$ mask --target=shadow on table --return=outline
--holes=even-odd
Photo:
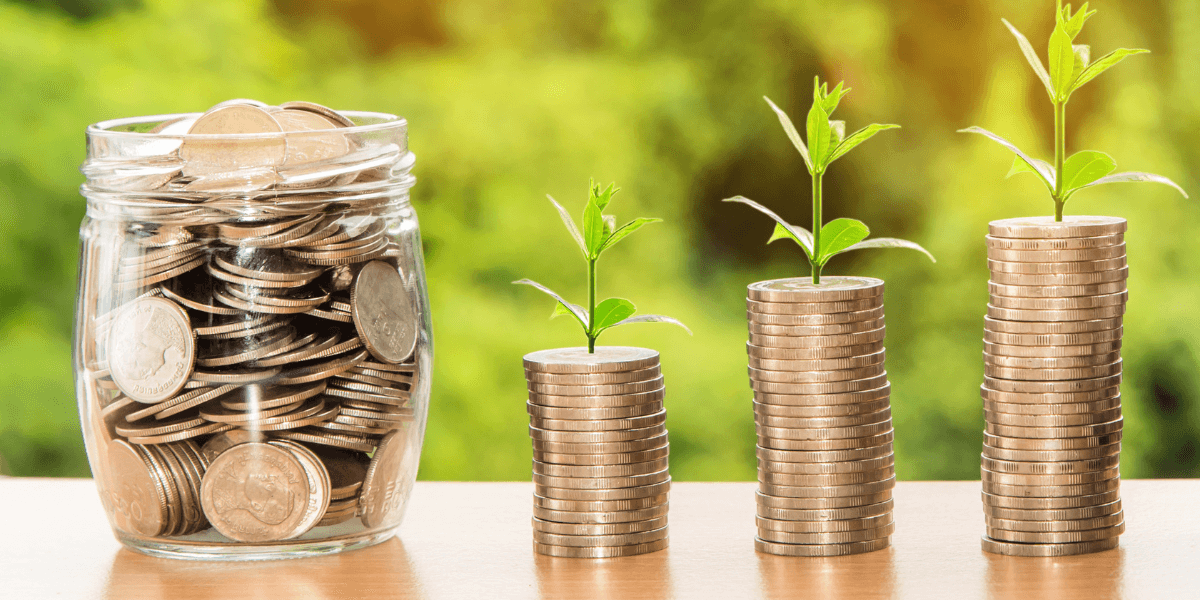
[[[986,586],[989,600],[1030,600],[1034,598],[1068,598],[1085,597],[1091,600],[1116,600],[1122,597],[1124,550],[1119,547],[1113,550],[1087,555],[1060,557],[1013,557],[984,553],[987,561],[987,577]]]
[[[670,548],[639,556],[604,559],[588,559],[566,558],[535,555],[535,563],[539,596],[542,600],[616,600],[634,597],[649,600],[664,600],[674,597],[668,561]]]
[[[760,583],[763,597],[771,599],[786,599],[859,600],[888,599],[894,596],[896,579],[893,549],[889,547],[875,552],[839,557],[787,557],[761,553],[757,554]]]
[[[156,558],[125,549],[118,551],[114,558],[105,592],[105,598],[151,600],[229,599],[250,600],[272,598],[297,598],[323,600],[375,600],[382,597],[423,598],[423,586],[417,577],[401,540],[394,538],[373,547],[326,556],[298,559],[250,562],[206,562]]]

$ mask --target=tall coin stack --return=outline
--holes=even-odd
[[[982,393],[986,427],[982,458],[983,500],[987,533],[982,542],[984,551],[1017,556],[1057,556],[1095,552],[1115,548],[1124,527],[1119,491],[1119,457],[1122,423],[1120,400],[1122,321],[1127,298],[1126,281],[1128,272],[1124,241],[1125,219],[1105,217],[1069,217],[1063,223],[1047,218],[1008,219],[991,223],[987,240],[991,282],[984,341],[985,377]]]
[[[868,552],[886,548],[894,529],[891,492],[895,482],[889,382],[885,371],[883,281],[874,278],[830,277],[817,286],[801,278],[754,283],[748,288],[749,374],[754,396],[759,482],[756,547],[760,552],[789,556],[833,556]]]
[[[545,555],[584,558],[629,556],[662,550],[668,543],[667,515],[670,480],[668,465],[668,444],[664,405],[665,389],[657,351],[626,347],[597,347],[592,355],[583,347],[534,352],[523,357],[529,393],[528,408],[533,449],[534,513],[534,551]]]

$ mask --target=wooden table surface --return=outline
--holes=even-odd
[[[505,598],[660,599],[818,598],[863,600],[876,598],[1035,599],[1200,598],[1200,480],[1123,481],[1122,492],[1128,529],[1119,549],[1091,555],[1053,559],[992,556],[979,550],[982,525],[979,482],[902,482],[895,491],[896,532],[890,549],[869,554],[832,558],[787,558],[756,554],[753,548],[754,483],[676,483],[671,492],[671,546],[665,551],[636,557],[602,560],[547,558],[531,552],[531,483],[417,483],[400,537],[371,548],[328,557],[254,563],[206,563],[153,558],[121,549],[110,533],[91,480],[0,479],[0,524],[0,598],[273,599]]]

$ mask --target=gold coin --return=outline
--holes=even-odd
[[[755,537],[755,551],[780,556],[803,557],[841,556],[872,552],[887,548],[890,544],[890,538],[886,537],[878,539],[852,543],[830,544],[800,544],[778,543],[772,542]]]
[[[837,439],[811,440],[799,440],[783,439],[759,435],[757,437],[758,445],[768,448],[780,450],[798,450],[815,451],[848,450],[876,447],[893,441],[893,431],[889,430],[881,434],[867,437],[860,437]]]
[[[884,282],[880,279],[861,277],[835,277],[825,277],[821,284],[813,284],[810,278],[793,278],[772,280],[753,283],[748,286],[748,299],[766,302],[805,303],[822,303],[857,300],[881,296],[884,291]]]
[[[989,300],[990,304],[999,308],[1026,310],[1080,310],[1123,305],[1128,301],[1128,290],[1110,294],[1091,296],[1048,298],[1033,298],[1011,297],[992,295]]]
[[[1120,450],[1120,442],[1116,442],[1095,447],[1073,449],[1067,450],[1021,450],[1006,448],[999,448],[985,444],[982,453],[985,457],[1003,460],[1033,462],[1051,462],[1089,460],[1118,455]]]
[[[575,444],[624,442],[650,439],[666,433],[665,425],[659,424],[637,429],[626,429],[622,430],[589,432],[583,431],[560,431],[543,429],[530,425],[529,430],[531,438],[536,441]]]
[[[1003,413],[998,413],[985,409],[984,414],[986,422],[1007,426],[1041,428],[1055,428],[1101,424],[1119,419],[1121,415],[1120,406],[1114,408],[1088,413],[1081,413],[1066,415],[1015,415]]]
[[[593,524],[561,523],[543,520],[536,517],[532,519],[534,530],[552,534],[572,536],[600,536],[625,535],[655,530],[666,527],[668,519],[664,516],[653,519],[621,523],[597,523]]]
[[[1069,497],[1088,496],[1118,490],[1120,482],[1119,477],[1085,484],[1067,485],[1046,485],[1042,486],[1001,484],[985,481],[983,483],[983,491],[994,495],[1026,498],[1031,497]]]
[[[527,411],[531,417],[546,419],[587,420],[597,419],[601,420],[614,419],[626,419],[654,414],[663,410],[663,401],[655,401],[629,406],[602,408],[571,408],[549,407],[527,402]]]
[[[531,417],[530,424],[540,429],[559,431],[575,431],[588,432],[611,431],[629,429],[638,429],[665,424],[667,411],[663,410],[653,414],[637,417],[618,419],[586,420],[566,420]]]
[[[667,527],[665,526],[659,529],[631,534],[601,535],[592,536],[574,535],[563,535],[548,533],[535,529],[532,534],[536,543],[548,545],[590,548],[601,547],[625,546],[648,543],[667,539],[668,534]]]
[[[747,352],[750,359],[759,358],[778,360],[820,360],[853,357],[875,354],[884,350],[884,346],[882,341],[865,344],[841,346],[831,346],[807,348],[782,348],[761,346],[751,343],[747,343]]]
[[[988,537],[1001,541],[1024,543],[1074,543],[1094,541],[1113,538],[1125,532],[1125,525],[1123,521],[1112,526],[1082,531],[1048,532],[1012,531],[988,526],[986,530]]]
[[[1043,358],[1085,356],[1103,354],[1120,351],[1122,344],[1121,340],[1092,344],[1068,346],[1025,346],[993,343],[984,341],[984,351],[990,355],[1020,357]]]
[[[1050,357],[1046,358],[1034,357],[1018,357],[996,356],[985,353],[984,358],[986,364],[1007,368],[1032,369],[1065,369],[1070,368],[1093,367],[1111,364],[1119,361],[1121,357],[1118,351],[1104,354],[1067,357]]]
[[[1085,333],[1063,334],[1017,334],[999,333],[985,330],[984,341],[996,344],[1026,346],[1062,346],[1091,345],[1119,341],[1123,335],[1123,328]]]
[[[891,415],[890,407],[886,407],[876,412],[846,416],[811,418],[776,417],[767,415],[755,414],[755,423],[763,426],[779,428],[819,429],[830,428],[843,428],[874,424],[890,421]]]
[[[1113,527],[1123,522],[1123,510],[1110,515],[1074,520],[1044,521],[1025,521],[986,517],[985,522],[988,527],[1010,531],[1045,533],[1052,533],[1082,531]]]
[[[885,480],[859,484],[807,486],[797,486],[781,485],[759,482],[759,489],[762,494],[779,497],[800,498],[829,498],[855,496],[866,496],[892,490],[895,485],[895,475]]]
[[[1095,261],[1118,258],[1126,256],[1126,247],[1124,242],[1093,248],[1050,250],[1028,250],[993,247],[989,240],[987,255],[990,260],[1030,263],[1049,263]]]
[[[747,309],[752,312],[760,314],[779,315],[806,315],[857,312],[874,309],[883,306],[882,295],[858,300],[823,302],[792,303],[788,302],[764,302],[751,299],[747,299]]]
[[[1010,437],[1003,435],[998,435],[988,431],[984,431],[984,443],[989,446],[1004,449],[1048,451],[1053,450],[1074,450],[1104,446],[1122,440],[1122,431],[1118,420],[1116,428],[1108,433],[1086,437],[1055,438]],[[1111,429],[1111,426],[1103,430]]]
[[[1119,417],[1112,421],[1102,423],[1072,426],[1050,427],[1030,427],[1002,425],[990,422],[986,424],[986,433],[1009,438],[1034,439],[1075,438],[1084,438],[1096,436],[1103,436],[1121,431],[1123,426],[1123,418]]]
[[[779,360],[749,357],[749,367],[756,369],[779,371],[832,371],[859,368],[877,364],[883,364],[886,357],[886,351],[882,350],[875,353],[866,355],[832,359],[800,360]]]
[[[591,499],[582,497],[574,498],[562,498],[546,496],[536,492],[545,490],[535,490],[534,501],[535,515],[538,509],[579,513],[604,512],[635,512],[652,510],[658,507],[667,505],[669,484],[659,484],[654,486],[647,486],[653,493],[625,498]],[[557,520],[544,517],[539,517],[548,520]],[[664,509],[661,514],[666,514]]]
[[[761,403],[756,400],[753,402],[755,415],[760,418],[798,418],[803,419],[847,417],[875,413],[890,407],[890,399],[885,397],[879,399],[847,404],[820,406],[793,406]]]
[[[784,533],[836,533],[858,531],[877,528],[891,524],[894,520],[890,512],[881,515],[839,520],[820,520],[816,521],[796,520],[779,520],[757,516],[756,523],[759,530],[774,531]]]
[[[812,475],[823,474],[860,473],[894,467],[895,459],[893,452],[877,458],[853,461],[831,462],[787,462],[758,459],[758,469],[762,473],[808,474]]]
[[[543,394],[532,392],[528,393],[528,404],[551,408],[587,410],[612,409],[630,407],[638,407],[656,403],[661,403],[665,397],[665,387],[653,391],[619,395],[588,395],[582,396]]]
[[[993,281],[988,282],[989,295],[994,296],[1033,298],[1051,298],[1088,297],[1118,293],[1128,290],[1125,279],[1110,282],[1082,285],[1045,285],[1026,283],[1009,285]]]
[[[667,457],[669,453],[669,446],[663,446],[645,451],[611,454],[568,454],[544,452],[533,452],[533,459],[546,463],[565,465],[594,466],[628,464],[654,460]]]
[[[1050,510],[1026,510],[984,506],[985,517],[1000,519],[1007,519],[1026,522],[1069,521],[1096,518],[1121,512],[1121,501],[1118,500],[1107,504],[1077,508]]]
[[[600,346],[595,348],[595,353],[588,353],[587,349],[580,347],[538,351],[526,355],[523,360],[526,370],[547,373],[574,374],[605,373],[635,371],[656,366],[659,362],[659,355],[657,351],[642,348],[615,346]]]
[[[1128,278],[1128,266],[1120,269],[1088,273],[1060,274],[1017,274],[992,271],[989,281],[1004,285],[1037,286],[1089,286],[1099,284],[1118,282],[1125,282]]]
[[[662,374],[658,364],[650,367],[633,371],[612,372],[606,373],[572,374],[548,373],[526,369],[525,374],[527,382],[561,385],[609,385],[649,381],[657,378]]]
[[[988,249],[1019,251],[1045,252],[1058,251],[1077,251],[1084,252],[1090,250],[1115,246],[1124,246],[1124,233],[1089,237],[1046,239],[1029,238],[1022,239],[985,236]]]
[[[995,415],[1005,415],[1004,419],[1016,416],[1042,417],[1055,416],[1068,416],[1085,415],[1096,412],[1103,412],[1115,408],[1121,408],[1120,395],[1091,402],[1052,404],[1024,404],[995,402],[987,400],[983,401],[984,410]]]
[[[1054,510],[1071,509],[1104,505],[1120,500],[1119,489],[1115,489],[1093,495],[1077,496],[1070,495],[1058,497],[1021,497],[994,495],[983,491],[983,501],[985,506],[1024,510]]]
[[[985,363],[985,376],[1008,380],[1025,381],[1062,381],[1088,379],[1092,379],[1119,375],[1122,371],[1123,362],[1119,360],[1109,364],[1093,366],[1057,369],[1045,368],[1025,368],[1003,367]]]
[[[758,477],[759,483],[780,486],[808,487],[837,486],[856,484],[867,484],[879,482],[895,476],[895,468],[890,466],[870,471],[847,473],[817,474],[804,474],[782,473],[760,470]]]
[[[1027,274],[1032,275],[1057,274],[1092,273],[1115,270],[1127,267],[1127,261],[1125,256],[1119,256],[1114,258],[1086,261],[1062,262],[1016,262],[988,259],[988,269],[995,273]]]
[[[1069,381],[1017,381],[993,378],[985,375],[984,385],[992,389],[999,391],[1038,394],[1046,394],[1095,391],[1118,386],[1122,380],[1120,374],[1112,376],[1092,379],[1085,379]]]
[[[796,533],[777,531],[758,527],[758,538],[769,542],[793,544],[844,544],[874,540],[889,537],[895,530],[894,522],[874,528],[843,532],[815,533]]]
[[[890,398],[890,383],[886,383],[876,388],[861,391],[820,394],[780,394],[759,392],[754,395],[755,401],[760,404],[775,406],[798,407],[832,407],[848,405],[859,405],[863,403]]]
[[[564,546],[534,542],[534,551],[540,554],[550,556],[572,558],[611,558],[631,556],[656,552],[667,548],[669,539],[664,539],[646,543],[621,546],[608,546],[586,547]]]
[[[661,447],[667,444],[668,433],[664,432],[649,438],[626,441],[597,443],[592,442],[578,443],[571,443],[551,442],[533,439],[532,443],[534,452],[544,452],[568,454],[585,454],[589,455],[606,454],[613,454],[644,451]]]
[[[865,310],[850,312],[788,315],[758,313],[751,311],[746,312],[748,323],[782,326],[817,326],[841,324],[873,321],[884,318],[884,306],[879,306]]]
[[[528,382],[527,387],[531,394],[573,396],[594,396],[623,395],[655,391],[664,388],[664,379],[661,375],[653,379],[644,381],[609,385],[559,385]]]
[[[892,454],[892,445],[889,441],[876,446],[839,450],[810,451],[794,450],[782,450],[761,446],[756,447],[756,456],[761,460],[776,462],[799,463],[835,463],[878,459]]]
[[[786,521],[806,521],[810,522],[837,521],[852,519],[862,519],[884,515],[890,515],[893,508],[893,500],[888,499],[880,503],[846,508],[810,509],[809,510],[799,509],[772,508],[761,503],[757,503],[757,516],[765,518]]]
[[[1088,321],[1116,318],[1124,315],[1126,311],[1125,304],[1078,310],[1023,310],[999,308],[989,304],[986,315],[995,319],[1014,321],[1037,322]]]
[[[1031,486],[1078,485],[1098,482],[1119,477],[1119,468],[1115,466],[1107,469],[1077,473],[1041,474],[1007,473],[998,473],[990,471],[985,467],[981,469],[982,481],[1008,485]]]
[[[749,334],[749,343],[754,345],[777,348],[800,348],[804,349],[821,347],[862,345],[883,342],[886,331],[886,327],[880,327],[876,329],[856,333],[836,335],[824,335],[800,337],[792,337]]]
[[[1119,543],[1119,536],[1103,540],[1077,543],[1045,544],[1014,543],[990,539],[985,536],[982,540],[982,549],[986,552],[1003,555],[1029,557],[1054,557],[1094,553],[1116,548]]]
[[[872,365],[843,370],[821,371],[783,371],[763,370],[752,367],[747,368],[749,375],[752,380],[770,383],[829,383],[864,379],[881,375],[885,373],[885,368],[883,362]]]
[[[1061,405],[1065,406],[1073,404],[1095,402],[1120,397],[1120,388],[1116,385],[1099,388],[1095,390],[1060,392],[1009,392],[990,389],[984,384],[981,388],[981,397],[986,401],[990,401],[1016,404]]]
[[[624,508],[640,508],[644,506],[651,506],[658,501],[665,502],[670,488],[670,477],[658,483],[641,485],[630,487],[599,489],[585,489],[578,487],[563,487],[535,484],[535,504],[549,508],[575,510],[576,508],[551,504],[549,501],[608,502],[642,500],[646,503],[642,506],[628,506]],[[657,501],[646,500],[658,497]],[[587,510],[597,510],[595,507]]]
[[[750,334],[789,337],[822,336],[833,335],[844,335],[869,331],[885,327],[885,319],[880,318],[871,321],[826,325],[772,325],[749,322],[748,329]]]
[[[998,238],[1037,239],[1086,238],[1123,234],[1127,229],[1127,221],[1121,218],[1098,216],[1086,216],[1074,215],[1065,217],[1060,221],[1050,217],[1023,217],[992,221],[989,225],[989,235]]]
[[[874,505],[889,501],[892,497],[890,489],[876,493],[838,497],[831,497],[827,496],[803,498],[774,496],[760,491],[756,492],[756,501],[760,507],[775,509],[798,510],[819,510],[852,508],[856,507]]]
[[[660,471],[641,475],[610,477],[555,477],[534,473],[532,477],[535,485],[568,489],[585,490],[605,490],[619,488],[639,487],[648,485],[662,483],[668,480],[670,476],[669,471],[665,468]]]
[[[891,430],[892,426],[891,418],[872,424],[846,427],[813,428],[809,429],[765,426],[760,424],[756,426],[756,431],[759,436],[780,440],[841,440],[849,438],[854,438],[858,439],[880,435]]]
[[[636,463],[593,466],[569,465],[560,465],[541,462],[535,459],[533,463],[533,474],[567,478],[608,478],[644,475],[657,472],[668,468],[668,459],[665,457],[660,459]]]
[[[857,380],[822,383],[778,383],[757,381],[752,379],[750,387],[755,391],[773,395],[833,395],[876,390],[888,383],[886,371],[878,375]]]

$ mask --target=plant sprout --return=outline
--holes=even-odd
[[[1094,61],[1090,61],[1090,46],[1072,44],[1086,21],[1097,12],[1089,11],[1087,2],[1074,14],[1070,4],[1063,6],[1061,0],[1057,0],[1056,25],[1050,38],[1048,51],[1049,71],[1045,68],[1027,38],[1006,20],[1001,20],[1015,37],[1025,57],[1046,89],[1054,110],[1054,164],[1033,158],[1002,137],[978,127],[971,127],[959,131],[984,135],[1015,153],[1016,157],[1008,176],[1026,172],[1035,174],[1048,189],[1055,204],[1055,219],[1062,222],[1065,203],[1078,191],[1101,184],[1121,182],[1146,181],[1169,185],[1188,197],[1181,187],[1166,177],[1142,172],[1113,173],[1117,165],[1111,156],[1100,151],[1083,150],[1067,158],[1065,148],[1066,108],[1072,93],[1129,56],[1150,52],[1148,50],[1119,48]]]
[[[907,248],[920,251],[936,262],[931,254],[916,243],[894,238],[866,239],[871,231],[863,222],[854,219],[840,218],[823,224],[823,177],[830,164],[881,131],[898,128],[898,125],[871,124],[849,136],[845,137],[845,122],[830,120],[840,101],[850,90],[840,83],[830,92],[827,84],[820,84],[819,77],[814,79],[814,102],[808,114],[806,125],[807,144],[801,137],[789,117],[768,98],[763,97],[776,114],[785,132],[803,159],[812,179],[812,217],[813,231],[788,223],[778,215],[760,204],[741,196],[725,199],[724,202],[739,202],[750,206],[772,218],[776,223],[774,231],[767,243],[786,238],[794,241],[804,250],[810,264],[813,284],[820,284],[821,271],[832,257],[848,251],[871,248]]]
[[[583,329],[588,341],[588,353],[594,353],[596,340],[602,332],[614,327],[632,323],[663,322],[676,324],[691,333],[684,323],[670,317],[659,315],[645,315],[635,316],[636,309],[633,303],[624,298],[609,298],[596,304],[597,262],[603,253],[634,232],[649,224],[662,221],[655,218],[637,218],[617,229],[615,217],[602,213],[619,190],[612,184],[603,190],[593,181],[590,187],[588,201],[583,213],[583,226],[582,233],[565,209],[551,197],[547,196],[559,213],[564,224],[582,252],[588,266],[588,303],[587,308],[571,303],[547,287],[528,279],[523,279],[512,283],[532,286],[553,297],[557,302],[551,318],[566,315],[573,316]]]

